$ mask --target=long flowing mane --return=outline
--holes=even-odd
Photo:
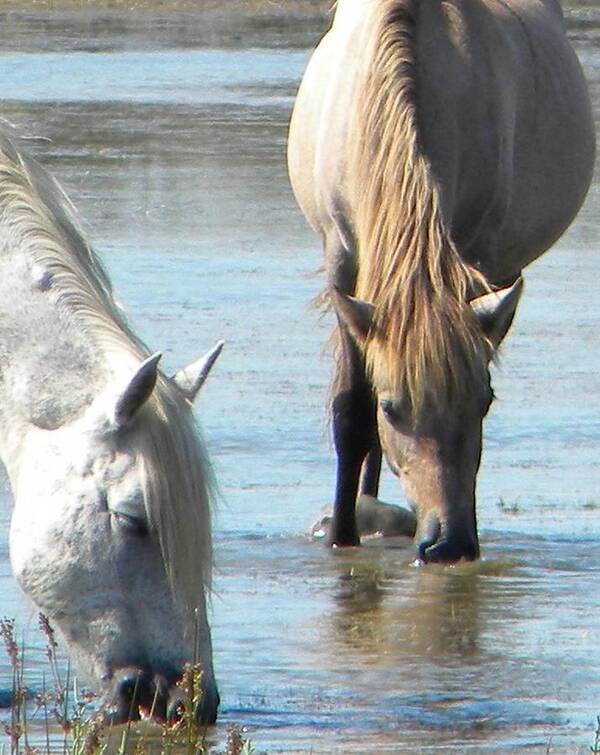
[[[110,366],[111,357],[122,355],[135,366],[148,356],[148,349],[131,330],[119,305],[114,299],[110,282],[98,258],[85,238],[72,205],[56,181],[34,160],[21,152],[6,125],[0,128],[0,223],[15,244],[47,273],[59,306],[67,308],[71,316],[77,320]],[[166,569],[174,594],[184,608],[191,610],[203,603],[202,585],[210,587],[212,566],[210,504],[214,488],[212,473],[195,425],[190,405],[173,383],[160,375],[151,398],[140,412],[125,440],[142,465],[145,504],[149,521],[158,536]]]
[[[375,321],[366,355],[367,366],[376,382],[402,392],[416,413],[427,398],[442,406],[469,386],[486,378],[487,345],[467,302],[469,294],[489,288],[482,274],[462,262],[441,214],[439,190],[419,141],[415,70],[416,54],[415,32],[418,13],[418,0],[379,0],[374,5],[370,60],[359,88],[358,101],[353,123],[354,153],[350,165],[352,184],[357,192],[355,224],[359,250],[359,267],[356,296],[375,304]]]

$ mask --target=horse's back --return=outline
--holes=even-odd
[[[588,94],[579,63],[567,40],[560,8],[554,0],[528,0],[456,2],[389,0],[339,0],[335,23],[312,59],[297,99],[290,137],[290,172],[297,199],[312,225],[326,236],[341,205],[352,215],[361,195],[361,187],[352,185],[348,163],[358,144],[368,145],[369,134],[353,131],[354,116],[361,106],[362,86],[377,40],[367,30],[383,5],[392,17],[398,10],[409,20],[414,98],[419,142],[437,186],[444,219],[462,256],[496,282],[512,277],[549,247],[570,223],[584,199],[590,181],[594,154],[594,131]]]
[[[511,278],[554,243],[576,215],[589,187],[594,157],[594,130],[589,97],[581,68],[565,34],[562,14],[556,3],[533,0],[512,0],[508,2],[439,3],[435,0],[422,0],[416,29],[417,93],[420,139],[438,184],[447,222],[459,250],[469,263],[476,264],[494,281]]]

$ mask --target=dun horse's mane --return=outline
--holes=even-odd
[[[375,304],[375,322],[366,353],[367,366],[377,385],[387,385],[393,392],[401,392],[416,414],[427,400],[443,406],[477,381],[485,380],[488,351],[483,335],[467,303],[469,294],[489,288],[483,276],[462,261],[442,218],[439,191],[419,142],[415,86],[415,34],[418,0],[378,0],[373,11],[372,57],[361,86],[353,130],[355,144],[353,185],[358,190],[356,228],[359,250],[359,267],[356,296]]]
[[[84,329],[99,351],[105,353],[108,368],[112,356],[125,355],[135,368],[148,354],[148,350],[127,324],[124,314],[114,298],[108,276],[79,226],[75,210],[57,182],[34,160],[22,152],[8,126],[4,124],[0,128],[0,224],[14,244],[46,273],[59,306],[65,307]],[[212,474],[195,425],[190,405],[173,383],[160,374],[155,390],[124,437],[118,440],[135,453],[143,469],[144,498],[148,517],[158,536],[166,569],[174,594],[184,609],[191,612],[203,603],[202,585],[210,587],[212,566],[210,508],[213,486]]]

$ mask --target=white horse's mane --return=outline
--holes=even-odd
[[[0,225],[6,229],[14,243],[47,273],[60,306],[67,308],[109,363],[110,354],[120,353],[139,363],[148,356],[148,350],[127,324],[124,313],[114,298],[110,281],[98,258],[84,236],[72,204],[58,184],[41,165],[17,148],[17,138],[4,122],[0,127]],[[203,603],[202,586],[210,588],[212,565],[210,504],[214,488],[212,473],[194,419],[190,404],[171,380],[159,375],[155,390],[123,440],[141,463],[145,505],[150,525],[158,535],[166,569],[174,594],[182,606],[191,612]]]

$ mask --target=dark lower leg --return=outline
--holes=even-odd
[[[378,438],[375,444],[369,451],[363,464],[359,490],[361,495],[366,495],[377,498],[380,479],[382,455],[381,447]]]
[[[370,391],[366,385],[360,385],[359,387],[339,393],[335,398],[333,404],[333,432],[337,458],[337,476],[333,515],[329,536],[329,544],[333,546],[351,546],[360,544],[355,508],[361,470],[366,458],[373,446],[373,437],[375,413]]]
[[[342,321],[338,319],[339,327],[339,351],[337,357],[337,371],[334,382],[332,409],[333,438],[337,456],[336,485],[332,519],[329,532],[329,544],[333,546],[354,546],[360,543],[355,509],[361,469],[376,437],[376,413],[370,385],[365,373],[363,355]],[[350,227],[341,215],[335,217],[325,243],[327,267],[330,285],[350,295],[354,290],[357,272],[356,263],[356,251]],[[369,485],[378,484],[373,480]]]
[[[355,508],[360,466],[338,456],[336,490],[331,523],[328,538],[328,544],[333,547],[356,546],[360,544],[360,537],[357,525]]]

